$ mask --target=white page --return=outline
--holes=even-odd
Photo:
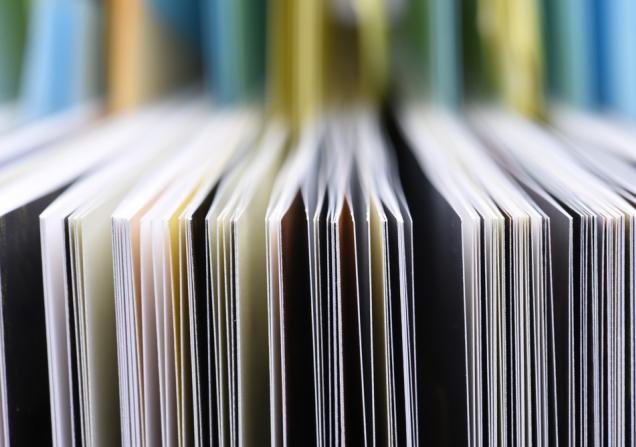
[[[103,182],[109,176],[102,174],[81,182],[64,194],[44,211],[40,218],[41,222],[45,303],[47,319],[47,329],[49,340],[49,367],[52,398],[52,410],[54,437],[56,445],[66,445],[71,443],[70,396],[68,369],[68,351],[66,298],[64,240],[64,218],[74,210],[78,203],[87,200],[103,188]],[[151,124],[154,115],[157,120],[160,115],[160,109],[154,111],[144,111],[146,123]],[[127,142],[115,140],[113,148],[119,150]],[[142,134],[144,121],[138,121],[134,124],[139,126],[138,133]],[[129,125],[128,118],[121,121],[120,128]],[[104,132],[100,138],[107,139],[108,135]],[[131,141],[135,137],[132,133],[129,138]]]
[[[129,222],[133,225],[128,237],[138,238],[139,244],[132,254],[118,256],[124,261],[139,256],[140,271],[127,274],[131,279],[139,273],[139,292],[139,308],[129,307],[130,315],[138,314],[143,332],[138,339],[132,326],[128,330],[129,335],[139,347],[142,356],[140,368],[144,373],[139,377],[143,387],[144,422],[145,440],[160,436],[166,442],[178,440],[178,423],[181,419],[177,415],[177,401],[174,372],[176,367],[172,360],[166,361],[168,352],[174,352],[174,347],[171,340],[166,339],[166,330],[174,324],[169,313],[173,307],[165,307],[165,299],[171,291],[165,289],[164,274],[164,261],[170,256],[164,244],[153,245],[153,232],[157,231],[158,241],[162,238],[161,228],[153,230],[152,222],[153,216],[160,216],[162,209],[160,203],[171,204],[170,199],[183,194],[178,186],[174,186],[177,178],[202,163],[212,163],[210,145],[227,133],[235,118],[225,116],[219,123],[219,116],[213,115],[206,117],[206,111],[203,116],[199,115],[194,121],[186,116],[179,118],[183,127],[179,132],[183,132],[188,128],[195,129],[204,118],[205,125],[189,137],[181,152],[168,161],[153,175],[139,183],[135,189],[118,207],[114,214],[114,227]],[[175,191],[167,199],[163,195],[167,188]],[[123,329],[131,324],[123,322],[117,326]],[[135,411],[135,403],[130,403],[131,411]],[[192,178],[186,174],[186,179],[192,183]],[[181,140],[173,139],[173,144]]]
[[[235,161],[242,157],[240,151],[249,140],[249,136],[255,134],[257,122],[253,113],[249,110],[239,111],[228,112],[227,116],[220,116],[219,120],[223,122],[219,127],[219,131],[215,133],[219,153],[211,163],[204,176],[200,185],[185,206],[179,218],[180,243],[183,243],[187,254],[187,260],[180,259],[180,268],[182,276],[187,268],[187,289],[182,283],[180,293],[187,298],[189,304],[188,321],[191,340],[197,340],[198,333],[201,329],[196,329],[196,321],[198,317],[195,313],[194,299],[199,300],[206,297],[195,297],[195,288],[192,261],[192,237],[189,233],[193,215],[201,205],[218,181],[224,170],[228,169],[228,163],[231,159]],[[191,342],[192,384],[194,414],[195,444],[199,445],[205,442],[202,426],[206,424],[210,425],[210,437],[213,431],[211,426],[218,421],[199,421],[202,414],[201,407],[207,406],[210,418],[213,412],[212,405],[216,406],[218,402],[206,402],[207,396],[201,394],[199,385],[200,381],[209,381],[209,377],[199,377],[197,367],[201,354],[208,356],[213,348],[214,336],[212,332],[214,328],[213,322],[208,321],[208,334],[205,335],[207,346],[197,346]],[[208,389],[215,386],[215,383],[207,382]],[[197,247],[197,250],[204,250],[206,247]]]
[[[90,427],[89,435],[92,444],[110,445],[118,440],[117,433],[113,433],[112,427],[118,425],[119,407],[110,396],[117,392],[117,376],[115,351],[115,316],[112,286],[112,261],[110,244],[107,237],[110,232],[110,215],[118,203],[139,175],[151,169],[166,158],[165,148],[158,146],[140,156],[132,157],[116,172],[108,173],[113,175],[105,181],[116,181],[116,187],[108,189],[105,184],[100,185],[102,194],[96,194],[72,215],[68,220],[74,225],[82,240],[79,262],[83,265],[82,274],[83,287],[79,289],[77,299],[85,310],[83,316],[85,330],[86,360],[90,400],[88,403]]]
[[[100,111],[100,105],[93,103],[87,103],[39,120],[16,127],[0,136],[0,166],[57,143],[64,138],[68,138],[82,131],[89,123],[97,118]]]
[[[271,445],[292,444],[285,429],[291,424],[284,421],[288,414],[294,411],[289,409],[287,390],[284,379],[286,374],[284,337],[294,337],[281,332],[287,324],[283,313],[284,300],[280,265],[282,261],[282,218],[288,211],[296,195],[300,193],[306,179],[315,174],[318,169],[318,153],[322,126],[318,123],[312,123],[303,133],[297,145],[277,176],[270,199],[265,218],[267,231],[266,236],[268,302],[268,319],[270,419]],[[310,410],[314,413],[316,432],[316,439],[319,444],[323,434],[321,429],[322,421],[322,409],[320,403],[320,386],[314,381],[314,396],[315,408]],[[316,310],[313,297],[311,318],[312,334],[313,366],[317,370],[318,353],[314,322]],[[305,206],[305,216],[309,218],[309,209]],[[302,398],[307,406],[310,406],[308,399]],[[291,396],[297,403],[300,396]],[[306,434],[308,440],[315,434]],[[293,416],[300,418],[299,413]],[[310,277],[307,282],[311,286]],[[313,379],[317,377],[315,372]]]
[[[221,183],[218,191],[205,218],[206,226],[206,246],[210,278],[209,290],[211,291],[212,315],[214,322],[214,354],[216,361],[216,384],[218,400],[217,414],[219,418],[218,435],[220,444],[229,443],[230,435],[230,393],[228,370],[229,354],[226,321],[225,274],[224,255],[219,217],[235,187],[236,186],[254,153],[250,146],[247,153],[232,169]]]
[[[263,421],[263,415],[269,412],[268,375],[262,376],[267,367],[267,316],[265,239],[261,230],[275,174],[280,164],[287,132],[277,123],[273,123],[266,130],[258,144],[253,161],[248,165],[218,219],[225,243],[224,260],[226,264],[225,277],[225,295],[229,301],[226,310],[228,317],[229,350],[230,417],[231,439],[239,443],[251,443],[264,436],[269,437],[269,421]]]
[[[141,216],[147,211],[168,182],[191,162],[193,157],[200,149],[187,144],[183,145],[183,139],[201,126],[209,112],[204,104],[200,103],[186,113],[179,113],[170,126],[153,135],[155,143],[182,149],[181,153],[172,157],[156,172],[147,178],[141,180],[118,206],[113,213],[113,244],[115,248],[116,282],[116,302],[118,342],[124,349],[119,357],[120,386],[122,413],[122,431],[127,431],[122,435],[132,442],[141,442],[142,437],[155,436],[166,426],[158,421],[154,422],[144,420],[154,412],[141,410],[160,392],[143,388],[145,374],[154,374],[157,370],[155,365],[144,366],[145,362],[153,360],[146,354],[157,349],[154,316],[154,311],[149,306],[149,300],[141,298],[141,273],[139,269],[139,257],[140,244],[139,233]],[[128,401],[128,396],[136,396],[133,402]],[[155,434],[144,433],[145,428]],[[142,335],[140,325],[145,329]]]
[[[578,325],[573,309],[580,306],[585,312],[592,312],[590,326],[584,318],[579,333],[571,330],[568,335],[572,347],[568,381],[575,384],[574,376],[580,374],[585,383],[574,388],[568,402],[569,440],[585,439],[591,431],[598,440],[604,423],[609,424],[612,438],[618,443],[624,436],[625,400],[618,397],[623,394],[624,381],[615,375],[624,363],[621,344],[624,328],[620,306],[615,306],[624,292],[623,267],[615,267],[624,263],[625,246],[622,239],[626,218],[633,216],[633,208],[583,167],[576,158],[572,158],[566,145],[547,130],[496,111],[482,111],[479,116],[480,125],[497,141],[502,154],[509,154],[534,176],[537,182],[582,218],[581,241],[574,239],[573,244],[580,244],[582,253],[572,262],[585,262],[581,276],[583,284],[592,281],[591,290],[584,285],[580,294],[569,299],[568,320]],[[609,377],[603,377],[602,357],[606,355],[608,359],[607,365]],[[512,141],[523,141],[522,145],[510,144]],[[619,332],[608,336],[610,328]],[[592,359],[586,359],[587,351],[591,351]],[[609,382],[605,392],[601,385]],[[587,387],[592,387],[593,393],[586,392]],[[578,348],[583,354],[575,357]],[[609,408],[606,420],[604,407]]]

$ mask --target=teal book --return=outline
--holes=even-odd
[[[204,58],[207,82],[215,99],[220,103],[234,103],[248,100],[259,93],[263,84],[265,67],[266,21],[267,14],[266,3],[261,0],[203,0],[203,15]]]
[[[456,106],[460,101],[462,93],[462,87],[461,28],[461,2],[457,0],[429,0],[428,22],[430,50],[429,48],[431,70],[430,77],[432,96],[435,101],[448,106]]]
[[[200,18],[202,4],[202,0],[145,0],[148,2],[159,19],[172,30],[180,35],[194,47],[199,47],[201,43],[201,32],[203,24]]]
[[[593,108],[599,105],[600,98],[599,85],[600,67],[598,62],[599,42],[599,30],[597,26],[598,0],[543,0],[543,7],[546,20],[544,36],[544,48],[547,53],[548,67],[547,75],[551,94],[560,100],[577,107]]]

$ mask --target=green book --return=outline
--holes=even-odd
[[[0,68],[0,103],[11,101],[16,97],[19,91],[19,85],[25,39],[29,1],[27,0],[4,0],[0,2]]]

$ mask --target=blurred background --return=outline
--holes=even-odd
[[[297,123],[316,115],[322,108],[354,101],[380,102],[388,98],[428,101],[455,108],[474,101],[498,101],[532,117],[547,118],[550,106],[557,102],[591,110],[600,110],[629,118],[636,118],[636,3],[632,0],[102,0],[1,0],[0,5],[0,131],[90,101],[100,101],[110,113],[132,108],[173,90],[192,84],[203,85],[212,103],[219,106],[247,102],[262,102],[270,113],[280,113]]]

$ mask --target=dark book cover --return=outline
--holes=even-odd
[[[39,215],[65,188],[60,188],[0,217],[0,280],[1,286],[4,362],[7,396],[8,439],[12,445],[52,445],[52,435],[47,350],[39,220]]]

